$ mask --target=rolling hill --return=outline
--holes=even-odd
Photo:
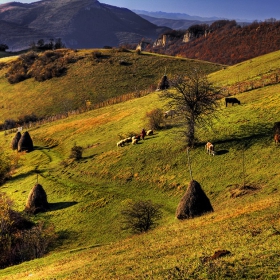
[[[279,105],[280,96],[279,83],[235,94],[242,105],[226,107],[222,100],[212,127],[198,127],[197,134],[200,146],[190,151],[192,171],[195,180],[199,182],[213,205],[214,212],[194,219],[179,221],[174,218],[176,208],[190,181],[187,154],[181,135],[182,125],[180,116],[168,121],[166,129],[155,131],[154,135],[134,146],[130,145],[117,149],[116,144],[122,135],[138,131],[146,126],[146,112],[156,108],[165,108],[165,102],[154,92],[142,97],[79,114],[54,122],[41,124],[28,130],[34,140],[35,148],[33,152],[19,155],[19,165],[12,178],[0,188],[14,200],[16,209],[23,210],[29,191],[38,179],[48,194],[48,199],[53,205],[52,211],[39,215],[35,218],[45,220],[55,225],[61,243],[45,257],[5,269],[0,271],[0,279],[189,279],[278,279],[280,275],[279,266],[279,238],[280,226],[279,203],[279,148],[274,145],[272,138],[272,127],[275,121],[280,121]],[[120,230],[120,211],[127,201],[150,200],[162,204],[163,218],[156,229],[145,234],[135,235]],[[276,67],[280,52],[276,52],[212,73],[209,78],[217,84],[224,86],[235,84],[237,72],[242,81],[251,80]],[[75,143],[85,148],[81,161],[69,161],[69,152]],[[212,157],[204,152],[204,143],[209,140],[214,143],[219,155]],[[0,142],[3,149],[9,150],[13,134],[0,134]],[[217,250],[227,250],[231,254],[217,259],[211,258]]]
[[[16,121],[22,116],[34,114],[39,118],[46,117],[69,112],[85,107],[86,101],[90,101],[93,107],[111,98],[116,98],[126,94],[129,94],[133,96],[142,95],[156,89],[158,83],[166,71],[168,75],[172,75],[182,71],[192,65],[204,65],[205,69],[208,73],[221,69],[221,65],[204,62],[145,53],[139,55],[135,52],[120,48],[115,49],[93,49],[74,51],[71,50],[67,51],[65,57],[70,57],[74,63],[70,62],[67,66],[67,72],[63,76],[40,82],[35,81],[31,78],[16,84],[10,84],[6,76],[11,66],[11,62],[6,62],[3,57],[0,72],[0,97],[2,104],[0,109],[1,115],[0,123],[2,123],[7,119],[13,119]],[[45,64],[44,69],[49,68]]]

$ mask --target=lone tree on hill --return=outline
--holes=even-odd
[[[9,47],[5,44],[0,44],[0,51],[4,51],[5,52]]]
[[[209,122],[211,116],[213,115],[218,104],[218,89],[212,86],[203,70],[198,68],[194,68],[189,70],[185,75],[178,75],[171,79],[170,80],[170,86],[175,90],[164,91],[161,96],[170,100],[169,105],[174,108],[184,117],[186,128],[184,131],[186,138],[188,147],[194,148],[195,144],[195,129],[198,124],[206,123]]]
[[[148,201],[142,201],[132,202],[132,201],[127,204],[126,208],[121,211],[121,213],[123,216],[123,225],[122,230],[130,230],[134,233],[140,233],[145,232],[156,227],[157,225],[157,221],[161,219],[162,217],[161,205],[152,203],[149,199]]]

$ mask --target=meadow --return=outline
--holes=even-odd
[[[17,57],[4,58],[0,66],[0,94],[1,108],[0,106],[1,118],[0,123],[8,119],[18,120],[22,116],[34,114],[39,118],[47,117],[76,110],[80,108],[84,108],[88,101],[93,106],[108,99],[131,93],[136,95],[144,91],[148,92],[155,90],[162,77],[165,73],[169,76],[180,73],[191,67],[202,65],[207,74],[220,69],[221,65],[181,58],[176,58],[168,56],[161,56],[144,52],[139,55],[134,51],[129,51],[125,49],[103,49],[101,50],[78,50],[77,52],[69,51],[69,54],[74,57],[75,62],[68,64],[66,73],[62,77],[49,79],[43,82],[37,82],[32,78],[26,80],[12,85],[8,82],[6,75],[9,69],[9,62]]]
[[[143,97],[97,109],[28,129],[35,146],[34,152],[18,154],[19,165],[12,178],[0,188],[12,198],[18,211],[23,211],[30,189],[39,181],[47,193],[51,211],[36,215],[35,220],[44,220],[55,225],[59,243],[45,257],[0,270],[0,279],[242,279],[280,279],[279,254],[280,245],[279,182],[279,148],[273,142],[273,123],[280,120],[279,104],[280,98],[280,85],[276,84],[236,95],[242,104],[226,107],[222,98],[212,126],[202,126],[197,129],[198,146],[189,152],[193,179],[199,182],[212,204],[214,212],[193,219],[181,221],[175,219],[176,207],[191,181],[186,147],[181,132],[184,127],[179,116],[166,120],[166,126],[136,145],[116,146],[120,138],[131,133],[139,133],[144,126],[148,130],[146,113],[155,108],[166,109],[166,101],[159,98],[158,92],[153,92]],[[144,234],[134,235],[120,229],[121,210],[127,201],[149,200],[162,205],[163,217],[157,228]],[[219,84],[236,76],[236,65],[211,74],[210,79]],[[280,57],[280,51],[260,58],[261,62],[255,64],[255,71],[266,71],[265,63]],[[84,147],[82,160],[74,161],[68,158],[74,144]],[[11,152],[10,144],[14,134],[0,133],[0,145]],[[215,260],[204,261],[206,257],[212,256],[216,250],[228,250],[231,254]],[[207,141],[214,143],[217,152],[216,156],[207,155],[204,146]],[[242,73],[251,68],[251,61],[242,63]],[[31,80],[25,83],[31,87]]]

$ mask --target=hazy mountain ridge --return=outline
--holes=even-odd
[[[208,17],[192,16],[188,14],[184,13],[169,13],[160,11],[152,12],[147,11],[143,10],[131,10],[137,14],[142,15],[146,15],[151,17],[168,19],[177,20],[186,20],[205,21],[214,21],[222,19],[226,19],[225,18],[213,17]]]
[[[160,28],[127,9],[103,4],[96,0],[70,0],[66,1],[60,0],[56,1],[48,0],[44,0],[28,4],[13,2],[0,5],[0,19],[6,27],[0,35],[0,42],[6,44],[13,50],[28,47],[32,41],[36,42],[40,39],[61,38],[67,47],[78,48],[87,48],[102,47],[105,45],[117,46],[121,43],[137,43],[140,38],[147,38],[154,39],[167,28]],[[22,27],[25,31],[23,36],[21,33]],[[16,33],[17,41],[13,40]],[[18,32],[16,32],[16,25],[18,25]]]
[[[213,23],[215,21],[205,21],[193,20],[181,19],[177,19],[159,18],[150,16],[143,14],[139,14],[140,16],[154,24],[160,26],[165,26],[175,30],[186,30],[191,26],[196,24],[200,24],[204,23],[209,24]]]

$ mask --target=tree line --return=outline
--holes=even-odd
[[[188,31],[194,36],[188,43],[183,43],[182,36],[178,36],[178,33],[174,33],[177,37],[169,42],[163,47],[158,46],[154,48],[151,44],[146,50],[152,52],[201,60],[228,65],[233,65],[252,58],[278,50],[280,41],[280,21],[273,19],[262,22],[256,21],[248,25],[242,26],[234,21],[224,20],[216,21],[210,25],[204,24],[191,26],[186,32]],[[169,32],[170,36],[173,32]]]
[[[50,41],[45,41],[44,39],[40,39],[36,42],[31,42],[30,46],[31,50],[36,51],[57,50],[56,49],[66,48],[65,47],[65,45],[60,38],[54,39],[52,38],[48,40]],[[8,45],[4,43],[0,43],[0,51],[2,51],[4,52],[9,49],[9,47]]]

